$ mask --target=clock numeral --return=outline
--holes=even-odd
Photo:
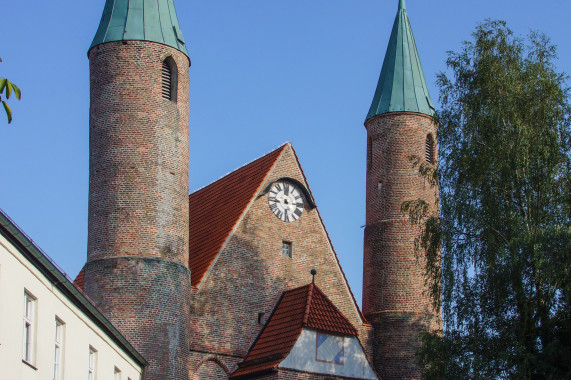
[[[296,208],[296,211],[295,209],[294,213],[297,217],[298,219],[301,216],[302,212],[302,210],[298,208]]]
[[[272,202],[276,202],[278,201],[276,197],[275,196],[273,197],[269,197],[269,201]]]
[[[290,187],[289,184],[284,184],[284,193],[287,197],[289,195],[289,191]]]
[[[288,212],[286,212],[288,211],[284,212],[284,220],[285,222],[289,222]]]
[[[270,206],[271,209],[274,213],[279,211],[279,210],[278,206],[274,203],[273,202]]]

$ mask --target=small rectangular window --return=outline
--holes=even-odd
[[[34,324],[36,304],[36,298],[27,292],[25,292],[24,297],[23,327],[23,360],[29,364],[33,364],[34,342]]]
[[[97,353],[97,349],[96,351],[92,346],[89,346],[89,351],[88,372],[88,380],[95,380],[96,378]]]
[[[258,323],[259,325],[263,325],[265,322],[265,313],[258,313]]]
[[[55,324],[55,328],[54,351],[54,374],[53,376],[54,380],[60,380],[62,372],[62,363],[63,341],[63,335],[64,323],[56,317]]]
[[[115,367],[114,370],[114,380],[121,380],[121,370],[119,368]]]
[[[336,336],[327,334],[317,333],[316,336],[316,355],[315,360],[319,362],[325,362],[335,364],[344,364],[344,337]]]
[[[292,244],[291,242],[283,241],[282,244],[282,256],[292,258]]]

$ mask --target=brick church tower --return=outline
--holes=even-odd
[[[430,299],[424,292],[423,261],[415,251],[414,241],[419,232],[401,212],[401,205],[404,201],[422,198],[435,209],[437,193],[419,176],[410,159],[414,155],[433,164],[436,158],[436,125],[433,116],[433,105],[431,101],[406,10],[404,0],[400,0],[398,9],[373,101],[365,123],[367,131],[366,218],[364,248],[363,311],[366,317],[374,326],[373,353],[375,366],[384,380],[420,378],[420,372],[415,363],[415,352],[420,344],[418,334],[438,325],[437,313],[431,308]]]
[[[127,339],[150,363],[146,379],[188,379],[188,360],[190,284],[190,273],[188,265],[189,223],[188,198],[189,144],[189,59],[172,0],[137,1],[133,0],[106,0],[100,24],[88,54],[90,62],[90,144],[88,258],[85,268],[85,291],[88,295]]]

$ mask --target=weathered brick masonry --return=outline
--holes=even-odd
[[[89,51],[91,87],[88,262],[85,268],[85,291],[119,330],[150,363],[147,379],[188,379],[188,359],[190,280],[188,265],[188,150],[189,146],[188,115],[189,60],[182,52],[165,45],[147,41],[117,41],[99,44]],[[176,64],[178,80],[177,100],[168,100],[161,96],[161,61],[170,56]]]
[[[222,371],[212,362],[204,361],[208,358],[216,358],[233,372],[238,362],[244,359],[263,326],[258,323],[258,314],[263,312],[267,320],[284,291],[311,283],[310,269],[317,268],[315,282],[358,331],[361,342],[367,348],[371,327],[365,326],[351,294],[316,208],[312,209],[306,206],[302,216],[295,222],[285,223],[274,216],[268,204],[267,196],[255,198],[207,275],[197,289],[193,289],[191,316],[192,335],[191,340],[191,369],[194,379],[210,379],[201,375],[215,370]],[[261,186],[262,190],[273,181],[283,177],[290,177],[306,185],[305,180],[292,147],[288,144]],[[281,251],[282,241],[292,242],[293,258],[283,257]],[[328,378],[318,375],[315,379]]]
[[[432,118],[422,114],[406,112],[392,112],[369,119],[366,124],[368,139],[367,198],[364,252],[363,311],[369,322],[373,323],[375,334],[373,346],[375,367],[384,380],[397,379],[416,379],[420,377],[414,355],[420,343],[417,335],[422,331],[427,331],[437,323],[437,314],[431,307],[429,298],[425,293],[423,274],[424,262],[414,249],[414,241],[419,233],[418,227],[412,225],[401,212],[401,204],[408,200],[423,199],[435,208],[437,192],[429,186],[414,167],[411,158],[415,156],[424,161],[427,135],[436,136],[436,126]]]

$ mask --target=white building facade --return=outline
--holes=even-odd
[[[83,294],[0,209],[0,379],[13,380],[65,380],[142,380],[148,363],[105,318]]]

